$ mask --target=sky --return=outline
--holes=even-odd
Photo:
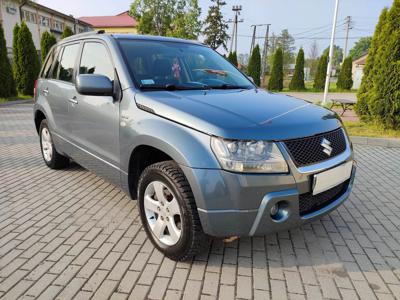
[[[241,17],[244,21],[238,25],[238,53],[249,53],[252,31],[251,24],[271,23],[270,33],[279,34],[283,29],[287,29],[296,39],[296,48],[304,47],[307,56],[311,44],[316,39],[320,54],[329,44],[335,0],[225,0],[227,5],[222,9],[226,20],[233,19],[233,13],[231,9],[233,5],[242,5]],[[372,35],[382,9],[386,6],[390,7],[394,0],[340,0],[339,8],[336,44],[344,48],[345,27],[344,22],[346,16],[351,16],[353,21],[349,42],[349,50],[359,38]],[[114,15],[129,9],[132,0],[70,0],[66,1],[42,0],[37,0],[37,2],[67,14],[71,14],[75,16]],[[206,16],[211,0],[198,0],[202,10],[202,20]],[[257,40],[262,46],[266,27],[259,27],[257,34]],[[231,27],[228,34],[231,34]]]

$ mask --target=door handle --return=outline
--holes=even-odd
[[[49,92],[48,88],[45,88],[42,92],[44,96],[47,96]]]
[[[75,96],[73,97],[68,99],[68,101],[74,104],[78,104],[77,97]]]

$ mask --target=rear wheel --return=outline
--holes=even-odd
[[[66,167],[69,163],[69,159],[66,157],[60,154],[56,151],[48,125],[45,119],[41,122],[39,131],[40,141],[41,150],[43,158],[46,164],[49,168],[56,169],[61,169]]]
[[[168,161],[154,164],[146,168],[139,179],[138,197],[141,219],[147,234],[154,245],[165,255],[174,260],[186,260],[197,254],[209,244],[209,239],[204,233],[202,229],[193,195],[190,187],[183,173],[177,164],[172,161]]]

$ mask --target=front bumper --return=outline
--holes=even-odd
[[[325,204],[312,211],[305,214],[300,211],[299,205],[301,197],[311,192],[311,179],[314,174],[333,168],[349,161],[353,161],[353,154],[349,143],[347,149],[342,155],[320,164],[304,168],[297,168],[286,151],[282,148],[281,150],[289,164],[290,174],[241,174],[212,169],[197,169],[181,166],[191,186],[195,197],[199,215],[205,233],[215,237],[264,235],[301,226],[305,223],[330,212],[338,207],[350,196],[356,172],[356,164],[354,163],[350,179],[343,185],[343,189]],[[271,210],[276,203],[284,203],[283,214],[278,218],[271,216]]]

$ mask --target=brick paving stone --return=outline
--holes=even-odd
[[[400,295],[400,189],[400,149],[355,144],[355,153],[358,164],[358,172],[351,198],[334,212],[301,227],[263,237],[244,238],[225,244],[220,240],[214,240],[208,251],[197,256],[193,261],[177,263],[165,257],[150,244],[141,225],[137,205],[115,186],[75,164],[64,170],[55,171],[47,168],[43,162],[31,114],[31,103],[0,107],[0,298],[9,299],[90,299],[249,299],[394,299]]]

